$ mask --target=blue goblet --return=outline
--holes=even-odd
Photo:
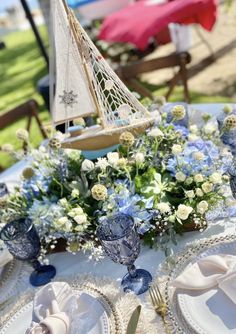
[[[6,224],[3,228],[0,233],[0,239],[2,239],[6,245],[10,253],[17,259],[24,261],[28,261],[33,267],[35,269],[30,276],[30,283],[34,286],[38,286],[43,285],[49,283],[56,273],[56,269],[51,265],[41,265],[37,259],[39,255],[41,246],[39,236],[35,227],[30,219],[26,219],[20,218],[20,219],[12,221]]]
[[[8,189],[5,183],[0,182],[0,197],[3,197],[8,195],[9,194]]]
[[[107,218],[101,222],[97,229],[97,235],[106,253],[113,261],[127,266],[128,272],[123,278],[121,284],[125,292],[126,291],[133,291],[136,295],[141,294],[147,290],[152,279],[151,275],[148,271],[141,269],[136,269],[134,263],[140,252],[140,240],[135,228],[134,222],[131,216],[120,213]]]
[[[234,163],[228,168],[228,172],[230,179],[230,186],[232,194],[232,195],[236,200],[236,163]]]

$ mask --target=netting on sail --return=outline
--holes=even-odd
[[[83,60],[80,54],[68,20],[68,16],[62,1],[52,0],[51,4],[52,4],[53,29],[55,49],[56,74],[55,83],[56,88],[53,106],[53,118],[55,124],[96,113],[96,107],[89,90],[89,84],[83,66]]]
[[[105,127],[117,127],[121,126],[134,125],[141,122],[144,122],[144,119],[150,120],[150,115],[146,109],[141,104],[123,83],[102,56],[86,33],[74,17],[74,23],[76,27],[76,31],[80,42],[80,52],[82,52],[85,61],[88,65],[93,85],[100,108],[100,113]]]

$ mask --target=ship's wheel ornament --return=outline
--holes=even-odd
[[[73,93],[73,90],[72,90],[68,92],[64,90],[63,91],[63,95],[59,95],[59,96],[61,99],[60,103],[66,105],[64,106],[68,106],[73,107],[73,104],[77,104],[79,102],[75,99],[79,96],[78,95]]]

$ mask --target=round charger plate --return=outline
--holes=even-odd
[[[197,334],[236,334],[236,305],[219,289],[214,289],[203,291],[188,292],[180,289],[174,289],[170,284],[187,266],[192,264],[201,258],[215,254],[227,254],[236,255],[236,235],[226,235],[224,236],[211,238],[196,242],[186,248],[174,257],[175,262],[171,268],[163,265],[161,271],[163,275],[163,287],[168,309],[168,319],[174,333]]]
[[[0,334],[10,334],[14,333],[21,334],[25,334],[26,331],[30,326],[32,319],[33,302],[32,298],[28,298],[32,301],[26,300],[29,299],[25,297],[24,302],[20,303],[18,308],[16,309],[14,314],[11,315],[11,319],[6,321],[1,330]],[[110,329],[108,316],[105,309],[100,301],[94,297],[95,301],[94,300],[93,306],[95,309],[96,314],[100,314],[100,317],[96,323],[91,329],[86,332],[86,334],[110,334]],[[87,294],[87,292],[80,290],[73,289],[75,293],[79,296],[82,292]],[[76,334],[71,332],[70,332],[70,334]],[[88,294],[91,295],[91,293]]]

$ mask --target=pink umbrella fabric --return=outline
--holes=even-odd
[[[175,0],[160,4],[155,4],[155,0],[142,0],[130,5],[121,10],[110,15],[105,19],[100,30],[99,39],[114,42],[125,42],[134,44],[138,49],[143,50],[147,47],[150,37],[156,36],[157,34],[166,29],[169,23],[190,24],[194,23],[199,24],[208,31],[211,31],[215,23],[217,15],[217,0]]]

